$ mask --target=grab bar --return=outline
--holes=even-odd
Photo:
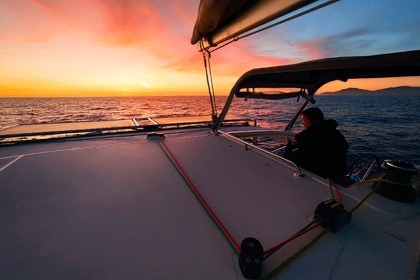
[[[294,176],[297,177],[303,177],[306,175],[301,171],[300,167],[290,160],[272,153],[266,150],[256,146],[236,137],[227,132],[225,132],[218,130],[215,135],[220,135],[224,137],[228,138],[237,142],[244,145],[245,145],[246,148],[252,147],[251,148],[256,150],[271,157],[284,163],[286,163],[294,167],[295,171]]]

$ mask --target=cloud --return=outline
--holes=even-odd
[[[196,5],[196,3],[189,0],[185,3],[161,1],[132,1],[126,0],[120,1],[112,0],[108,0],[101,3],[98,8],[98,12],[101,16],[101,21],[98,27],[92,32],[91,36],[100,44],[114,48],[128,48],[141,50],[141,53],[148,52],[149,56],[154,56],[156,60],[161,61],[162,66],[176,69],[178,64],[183,64],[189,62],[196,55],[195,50],[197,49],[189,44],[189,40],[192,30],[193,23],[195,19],[188,10],[190,9],[190,2]]]
[[[0,16],[7,16],[10,27],[6,28],[0,25],[0,41],[14,42],[20,44],[31,43],[46,44],[53,43],[59,40],[63,45],[62,51],[82,48],[82,44],[89,44],[93,47],[105,47],[110,49],[124,51],[125,48],[139,49],[139,54],[143,55],[147,52],[158,60],[168,64],[184,63],[194,57],[196,48],[189,44],[190,37],[195,18],[195,13],[191,13],[192,8],[198,5],[195,1],[189,0],[182,2],[122,0],[74,0],[70,1],[58,0],[23,0],[21,1],[8,1],[4,11],[0,11]],[[81,51],[90,51],[85,48]]]
[[[418,31],[407,30],[406,32],[394,32],[388,29],[375,29],[370,26],[367,27],[363,27],[351,29],[341,34],[325,35],[323,37],[307,42],[307,44],[317,45],[318,48],[323,51],[322,57],[350,56],[357,55],[371,55],[375,54],[410,50],[418,48],[420,44],[420,39],[414,39],[419,38],[411,35],[416,32],[420,35]]]
[[[104,27],[101,34],[106,42],[112,45],[130,45],[144,43],[153,38],[158,31],[162,30],[162,27],[159,15],[154,7],[147,1],[139,1],[137,2],[126,0],[119,1],[110,0],[104,1],[103,10],[104,21],[103,22]]]
[[[165,30],[161,23],[161,19],[155,7],[148,1],[120,0],[91,0],[87,1],[77,0],[68,1],[60,0],[24,0],[20,1],[9,1],[0,14],[9,28],[0,27],[1,35],[7,34],[8,38],[12,37],[17,41],[48,41],[60,37],[64,37],[72,35],[85,36],[89,39],[102,40],[104,44],[115,45],[130,45],[142,43],[156,37],[159,32]],[[12,33],[17,30],[17,34]]]
[[[7,43],[42,42],[48,41],[55,37],[62,25],[56,22],[49,16],[50,12],[45,10],[45,8],[36,1],[29,0],[27,1],[6,1],[6,3],[2,3],[2,8],[0,11],[0,18],[2,19],[0,22],[0,41]]]
[[[371,50],[373,45],[377,42],[377,34],[376,36],[368,26],[364,28],[359,28],[350,30],[341,34],[336,34],[328,36],[323,36],[320,46],[325,52],[325,56],[341,56],[360,55],[367,54],[366,52]]]
[[[380,39],[377,31],[372,30],[370,27],[357,27],[355,28],[347,28],[347,31],[336,33],[328,33],[326,32],[318,34],[307,34],[300,36],[296,36],[297,31],[292,33],[282,32],[276,36],[272,36],[271,43],[266,46],[256,46],[256,52],[271,53],[272,56],[289,58],[289,61],[293,63],[328,57],[356,55],[362,55],[375,50],[375,45]]]

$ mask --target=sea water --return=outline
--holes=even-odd
[[[362,96],[342,95],[318,95],[316,104],[310,104],[322,109],[327,119],[335,119],[339,124],[338,128],[350,143],[349,158],[365,153],[373,153],[382,159],[403,160],[408,161],[416,165],[420,165],[420,116],[417,111],[420,106],[420,95],[395,95],[381,96],[368,94]],[[0,98],[0,129],[11,126],[23,124],[113,120],[152,117],[166,117],[200,115],[211,115],[211,108],[208,96],[169,96],[165,97],[128,97],[62,98]],[[270,100],[240,99],[235,99],[228,113],[228,118],[248,118],[255,119],[258,125],[269,128],[283,129],[292,117],[301,103],[295,99],[274,101]],[[217,97],[217,114],[223,107],[226,97]],[[299,119],[292,130],[298,133],[302,128]]]

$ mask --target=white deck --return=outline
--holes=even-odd
[[[127,137],[20,145],[0,148],[0,248],[0,279],[242,279],[237,254],[222,233],[211,219],[163,150],[157,139],[146,139],[145,135]],[[332,195],[322,179],[309,175],[298,178],[293,175],[295,169],[205,130],[200,130],[193,133],[175,132],[166,134],[165,143],[208,204],[239,244],[247,236],[258,238],[266,249],[283,241],[309,223],[317,205]],[[375,194],[354,213],[352,222],[336,234],[328,233],[275,276],[280,279],[411,279],[418,264],[420,226],[420,202],[408,204],[391,201]],[[319,228],[283,248],[263,262],[264,275],[270,272],[321,232]],[[345,208],[349,209],[368,192],[367,186],[342,191]]]

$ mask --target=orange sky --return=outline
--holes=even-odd
[[[85,96],[164,95],[207,94],[202,58],[196,47],[189,44],[199,1],[193,0],[165,1],[127,0],[0,0],[0,97],[53,96]],[[320,23],[318,27],[313,27],[314,23],[310,20],[287,25],[275,29],[275,39],[258,44],[250,40],[239,41],[224,49],[213,53],[212,63],[216,94],[225,95],[240,75],[251,68],[277,65],[324,57],[342,53],[331,51],[336,34],[334,28],[327,28]],[[348,36],[345,42],[361,42],[364,38],[361,31],[353,26],[346,28]],[[395,80],[387,80],[358,86],[368,89],[372,89],[395,86]],[[325,89],[326,91],[356,86],[357,85],[337,83]],[[418,77],[405,80],[404,85],[420,86],[420,81]],[[412,22],[401,22],[402,29],[407,25],[413,26],[417,13],[413,13]],[[410,49],[420,48],[418,39],[408,46],[404,46]],[[340,2],[336,9],[347,9]],[[419,5],[413,0],[406,0],[411,5]],[[304,28],[302,32],[296,28]]]

